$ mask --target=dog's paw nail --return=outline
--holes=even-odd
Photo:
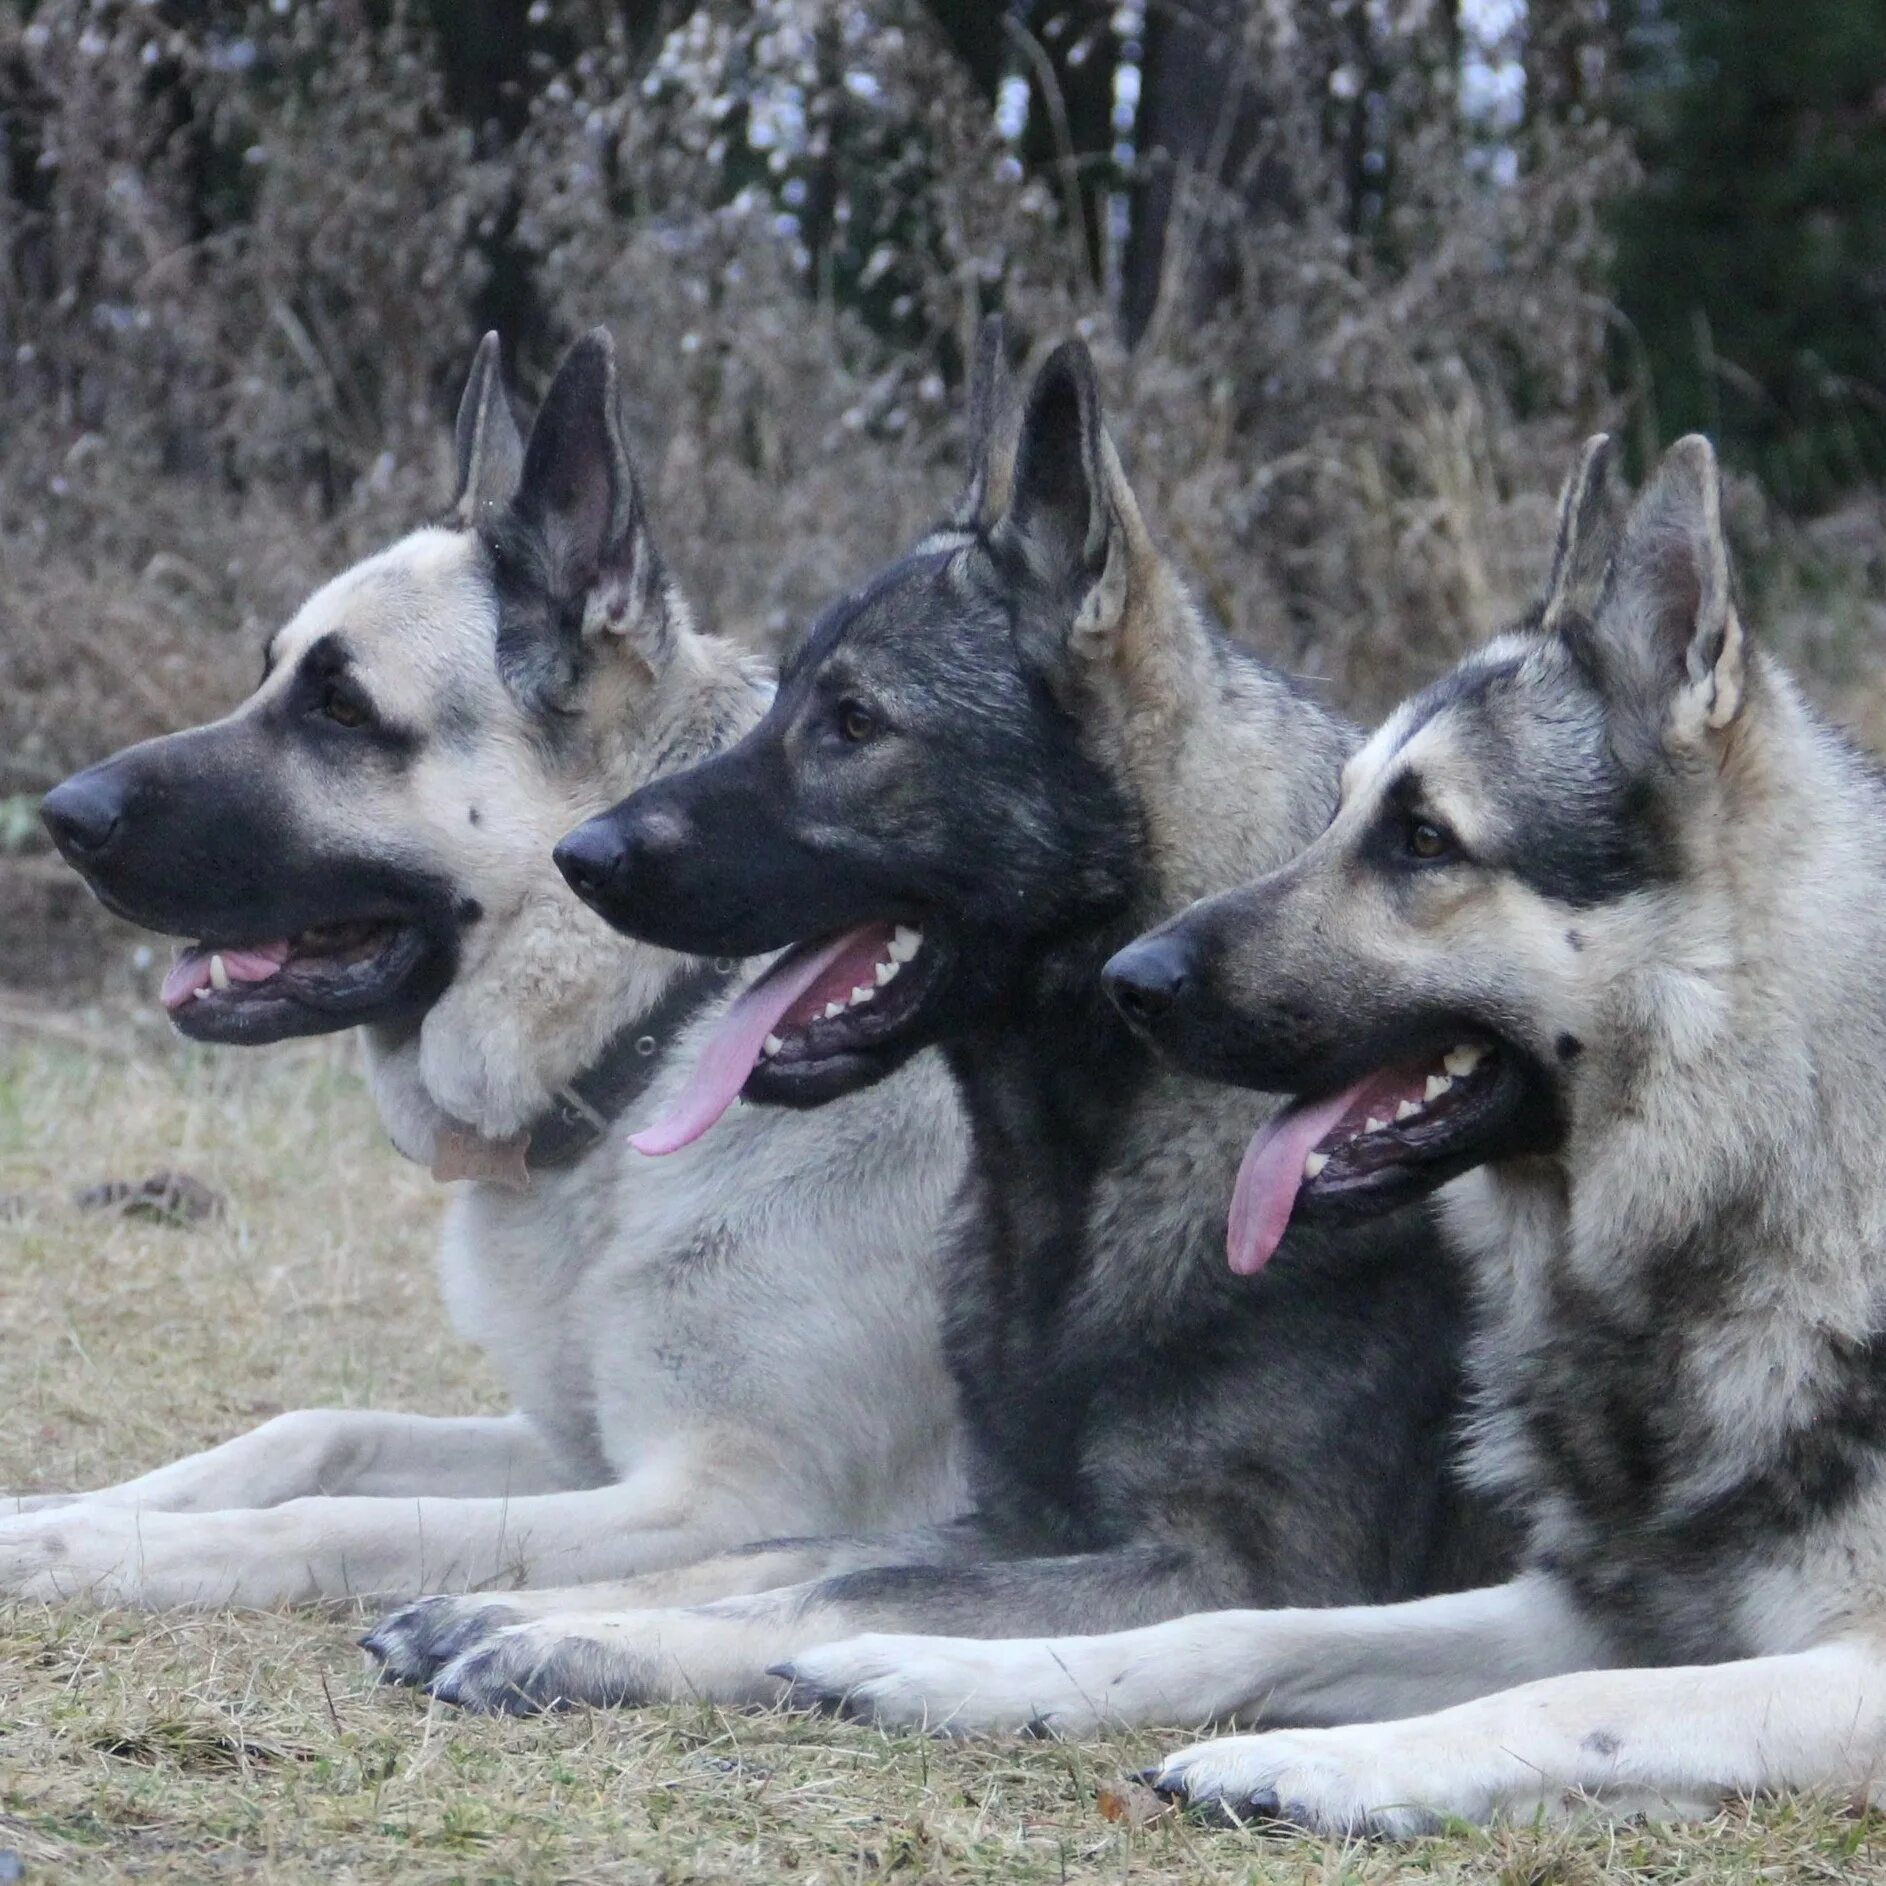
[[[1258,1790],[1247,1796],[1244,1805],[1247,1814],[1258,1819],[1275,1820],[1283,1817],[1282,1805],[1275,1790]]]
[[[846,1694],[815,1682],[794,1677],[782,1701],[789,1707],[807,1712],[845,1716],[853,1714]]]
[[[766,1667],[766,1674],[781,1679],[790,1686],[796,1686],[798,1682],[796,1665],[790,1661]]]

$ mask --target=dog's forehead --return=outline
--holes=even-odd
[[[312,646],[333,637],[367,677],[409,670],[431,679],[471,661],[488,662],[493,645],[496,607],[478,545],[469,532],[427,527],[347,569],[314,593],[269,643],[272,668],[289,668]]]
[[[947,648],[952,627],[959,627],[975,602],[967,565],[974,552],[974,538],[940,530],[859,588],[825,609],[813,624],[788,674],[797,680],[830,664],[896,669],[938,647]]]
[[[1509,751],[1525,730],[1536,691],[1551,680],[1547,671],[1555,666],[1553,645],[1537,637],[1514,634],[1500,637],[1396,709],[1347,764],[1343,784],[1344,803],[1372,800],[1392,782],[1416,773],[1429,793],[1463,790],[1483,776],[1494,753]]]

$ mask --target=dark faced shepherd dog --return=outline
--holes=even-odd
[[[908,1717],[996,1680],[1049,1708],[1066,1692],[1119,1714],[1266,1724],[1177,1754],[1156,1777],[1173,1794],[1335,1833],[1424,1831],[1448,1820],[1614,1813],[1713,1817],[1728,1799],[1802,1787],[1877,1805],[1886,1787],[1886,1067],[1886,784],[1877,765],[1824,722],[1745,630],[1735,603],[1712,450],[1695,437],[1674,446],[1619,533],[1608,525],[1599,445],[1569,487],[1545,610],[1401,708],[1349,764],[1337,819],[1311,848],[1267,880],[1207,902],[1119,957],[1110,972],[1148,1028],[1184,1064],[1300,1096],[1253,1149],[1257,1188],[1294,1226],[1307,1211],[1389,1209],[1471,1167],[1443,1196],[1448,1227],[1478,1268],[1473,1477],[1520,1506],[1530,1525],[1526,1572],[1506,1585],[1385,1607],[1195,1617],[1126,1634],[987,1645],[877,1639],[804,1654],[801,1670]]]
[[[980,441],[967,494],[951,521],[816,623],[761,724],[722,757],[639,792],[560,847],[565,875],[615,925],[666,947],[747,954],[792,947],[728,1016],[669,1115],[637,1143],[661,1153],[707,1131],[737,1098],[811,1108],[881,1080],[924,1046],[942,1044],[972,1123],[973,1175],[959,1201],[947,1291],[950,1358],[972,1438],[972,1516],[915,1537],[785,1543],[730,1562],[731,1600],[709,1603],[700,1577],[410,1607],[371,1640],[392,1672],[481,1708],[692,1697],[776,1700],[797,1650],[866,1628],[1034,1634],[1074,1619],[1101,1631],[1222,1604],[1355,1604],[1454,1589],[1504,1569],[1508,1531],[1452,1479],[1464,1326],[1461,1289],[1420,1210],[1351,1230],[1294,1231],[1260,1275],[1245,1243],[1224,1260],[1226,1209],[1241,1149],[1264,1104],[1163,1067],[1102,996],[1101,965],[1148,922],[1296,852],[1329,820],[1352,730],[1204,625],[1151,539],[1103,426],[1091,360],[1071,344],[1042,367],[1017,430],[993,333],[985,337]],[[958,1698],[955,1729],[1053,1725],[1024,1697]]]

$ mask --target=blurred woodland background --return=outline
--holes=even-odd
[[[1758,620],[1864,736],[1886,735],[1886,1],[1882,0],[815,0],[0,0],[0,982],[96,985],[103,920],[39,840],[38,793],[122,742],[220,712],[254,680],[259,638],[322,578],[441,508],[450,420],[477,335],[495,325],[524,410],[573,334],[604,320],[617,334],[659,536],[704,619],[769,646],[932,518],[959,473],[963,360],[980,314],[1002,308],[1018,356],[1079,329],[1101,357],[1118,438],[1154,523],[1229,628],[1368,714],[1500,624],[1539,579],[1554,490],[1579,437],[1619,430],[1636,465],[1684,429],[1714,432],[1737,474],[1731,511]]]

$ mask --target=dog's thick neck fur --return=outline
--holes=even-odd
[[[1687,781],[1678,884],[1634,898],[1581,929],[1601,1003],[1584,1030],[1590,1049],[1562,1156],[1474,1174],[1446,1195],[1450,1227],[1478,1255],[1484,1323],[1476,1473],[1531,1509],[1536,1556],[1568,1577],[1632,1655],[1709,1660],[1814,1641],[1844,1604],[1870,1601],[1833,1562],[1863,1552],[1868,1594],[1886,1571],[1886,1264],[1886,1169],[1879,1156],[1879,1121],[1886,1116],[1886,836],[1886,781],[1806,705],[1785,672],[1757,654],[1749,663],[1747,705],[1723,743],[1719,773]],[[1826,1579],[1778,1575],[1805,1560],[1827,1559]],[[1750,1555],[1774,1561],[1777,1577],[1748,1584]]]
[[[406,1156],[431,1165],[451,1128],[501,1143],[524,1131],[625,1026],[656,1005],[688,960],[613,932],[576,900],[550,861],[553,847],[567,829],[662,773],[693,763],[737,739],[763,713],[771,683],[754,661],[720,638],[697,632],[679,595],[664,583],[662,660],[653,666],[631,647],[612,648],[586,665],[577,693],[549,729],[538,724],[543,710],[506,683],[495,662],[500,613],[482,543],[468,531],[421,531],[374,561],[384,566],[450,572],[465,604],[455,623],[461,645],[441,652],[467,702],[465,742],[478,750],[442,755],[431,790],[454,827],[460,882],[476,887],[477,912],[465,922],[453,981],[415,1028],[365,1030],[372,1089],[390,1138]],[[492,805],[460,782],[504,780],[511,803]]]
[[[1328,822],[1355,730],[1204,622],[1121,488],[1118,495],[1130,546],[1118,639],[1073,688],[1084,743],[1118,787],[1131,831],[1129,885],[1115,913],[1033,948],[1004,1002],[980,1012],[972,1033],[945,1047],[970,1123],[973,1150],[952,1308],[951,1360],[972,1429],[1003,1470],[980,1484],[984,1510],[1023,1540],[1088,1550],[1113,1527],[1124,1537],[1171,1522],[1175,1540],[1214,1529],[1190,1504],[1235,1458],[1278,1462],[1268,1514],[1224,1526],[1225,1602],[1261,1591],[1402,1596],[1487,1575],[1503,1564],[1504,1536],[1448,1482],[1457,1286],[1418,1214],[1356,1232],[1297,1231],[1267,1278],[1233,1277],[1224,1259],[1225,1211],[1244,1145],[1278,1100],[1187,1076],[1157,1058],[1104,998],[1099,973],[1108,956],[1137,933],[1204,895],[1285,863]],[[1433,1369],[1418,1407],[1402,1401],[1395,1448],[1321,1518],[1332,1546],[1328,1567],[1283,1566],[1274,1541],[1315,1497],[1295,1480],[1333,1444],[1326,1425],[1347,1395],[1326,1382],[1314,1415],[1277,1381],[1284,1357],[1325,1356],[1317,1372],[1348,1368],[1358,1411],[1409,1369],[1399,1350],[1414,1323],[1427,1328]],[[1118,1398],[1191,1396],[1198,1434],[1111,1464],[1095,1447]],[[1333,1540],[1382,1494],[1377,1470],[1408,1497],[1397,1540]],[[1255,1395],[1272,1407],[1270,1432],[1232,1437]],[[1338,1326],[1348,1351],[1339,1363],[1329,1349]]]

